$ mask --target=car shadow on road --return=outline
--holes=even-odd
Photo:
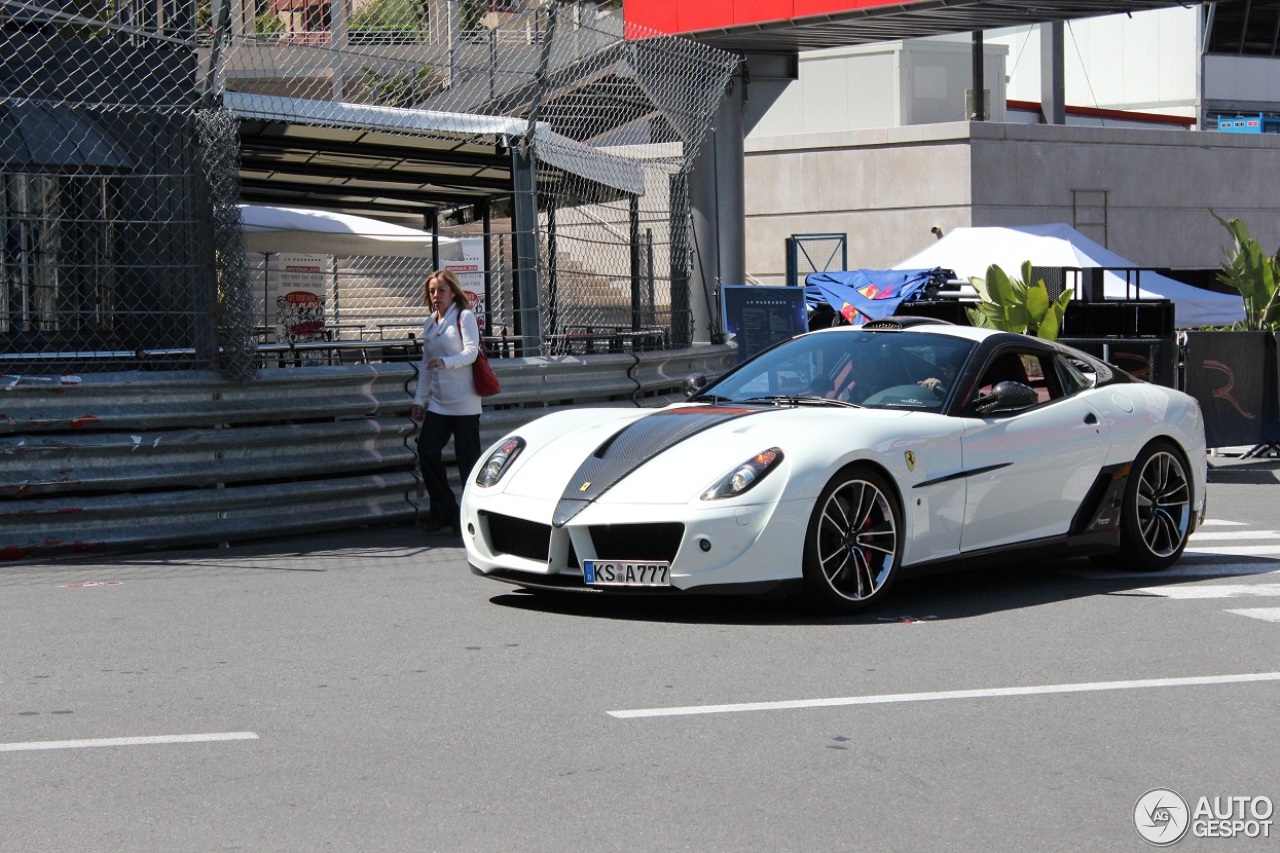
[[[576,618],[685,624],[732,625],[869,625],[897,622],[941,621],[974,618],[1101,595],[1151,595],[1139,591],[1211,578],[1226,580],[1235,575],[1216,573],[1211,564],[1203,564],[1204,574],[1118,573],[1095,567],[1088,559],[1079,558],[982,568],[970,568],[931,576],[901,579],[883,603],[854,615],[831,615],[815,611],[797,596],[773,598],[743,596],[677,595],[622,595],[516,589],[491,597],[493,605]],[[1231,562],[1280,568],[1280,561],[1262,558],[1234,558]],[[1252,576],[1252,572],[1240,571],[1239,576]]]

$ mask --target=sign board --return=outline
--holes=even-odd
[[[486,259],[484,255],[484,239],[477,237],[467,237],[460,240],[463,252],[463,261],[443,261],[443,267],[453,272],[467,296],[472,310],[476,313],[479,330],[482,335],[486,333],[488,315],[486,279]]]
[[[273,253],[266,257],[266,277],[263,310],[263,325],[267,327],[277,326],[277,340],[286,341],[280,334],[280,309],[282,297],[298,292],[310,294],[323,305],[333,278],[334,258],[330,255],[283,253]],[[284,304],[288,306],[300,304],[301,297],[295,297],[293,301],[286,300]],[[296,320],[296,312],[288,317],[291,326]],[[292,308],[286,307],[286,311],[294,312]]]
[[[721,301],[723,328],[727,334],[732,334],[738,347],[737,359],[740,363],[778,342],[807,331],[808,321],[804,287],[728,285],[721,288]]]
[[[276,325],[276,341],[283,343],[294,343],[319,340],[325,337],[325,301],[323,296],[309,291],[296,290],[283,294],[277,298]]]

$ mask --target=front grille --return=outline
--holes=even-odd
[[[684,532],[684,524],[676,522],[666,523],[637,524],[595,525],[588,527],[598,560],[640,560],[673,562],[682,540]]]
[[[493,513],[486,513],[491,544],[495,551],[545,563],[548,558],[551,530],[550,525]]]

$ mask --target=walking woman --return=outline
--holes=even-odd
[[[452,436],[455,456],[463,484],[481,455],[480,430],[481,400],[474,387],[472,366],[479,354],[480,340],[477,320],[457,279],[450,270],[434,271],[427,279],[425,287],[427,301],[432,313],[423,321],[422,358],[411,417],[422,424],[418,439],[419,461],[424,482],[430,498],[430,516],[424,527],[429,530],[451,529],[455,535],[460,535],[459,505],[448,480],[442,457],[443,448]]]

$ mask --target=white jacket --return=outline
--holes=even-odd
[[[414,404],[425,405],[428,410],[442,415],[479,415],[482,409],[481,397],[476,393],[471,366],[479,355],[480,339],[475,313],[468,309],[462,309],[459,334],[458,305],[450,306],[438,324],[433,313],[424,320],[422,341],[423,351]],[[438,358],[444,362],[445,369],[427,368],[428,361]]]

